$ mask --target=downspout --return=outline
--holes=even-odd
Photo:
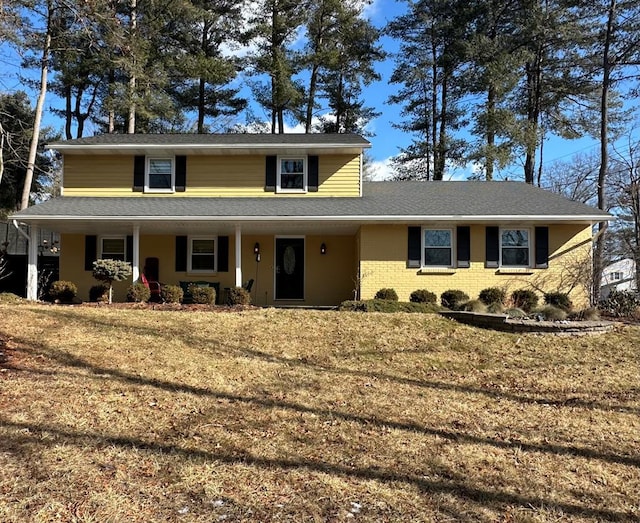
[[[27,300],[33,301],[37,301],[38,273],[37,269],[38,253],[36,242],[31,240],[37,237],[39,231],[37,226],[31,226],[31,237],[24,232],[20,227],[18,222],[14,219],[12,222],[17,231],[28,241],[28,258],[27,275],[26,296]]]

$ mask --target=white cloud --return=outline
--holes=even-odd
[[[389,180],[393,175],[393,171],[391,161],[391,157],[385,159],[377,161],[373,161],[368,164],[366,168],[367,172],[371,173],[370,180],[373,181],[378,181]]]

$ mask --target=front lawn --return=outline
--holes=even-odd
[[[600,336],[572,338],[497,333],[461,325],[436,315],[264,310],[231,312],[128,310],[106,307],[74,307],[0,304],[0,521],[127,522],[176,521],[485,521],[522,522],[640,520],[640,327],[625,326]]]

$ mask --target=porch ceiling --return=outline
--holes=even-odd
[[[231,221],[213,221],[203,220],[191,221],[171,219],[148,221],[114,220],[62,220],[29,220],[30,224],[39,226],[40,228],[68,234],[131,234],[135,225],[139,226],[141,235],[157,235],[218,234],[230,235],[234,234],[237,222]],[[359,222],[324,222],[298,221],[293,219],[285,221],[272,222],[256,221],[242,221],[240,225],[242,234],[263,235],[303,235],[307,234],[342,235],[354,235],[360,226]]]

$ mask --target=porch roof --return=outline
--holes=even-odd
[[[14,219],[63,231],[82,225],[102,223],[154,224],[175,229],[179,223],[185,226],[208,223],[238,223],[280,226],[294,222],[299,226],[342,226],[353,230],[363,223],[421,223],[428,222],[479,223],[531,222],[542,223],[591,223],[611,219],[610,215],[592,207],[521,182],[488,182],[466,181],[459,182],[365,182],[362,197],[318,197],[281,195],[243,198],[219,197],[161,197],[145,195],[137,197],[59,197],[16,213]]]

